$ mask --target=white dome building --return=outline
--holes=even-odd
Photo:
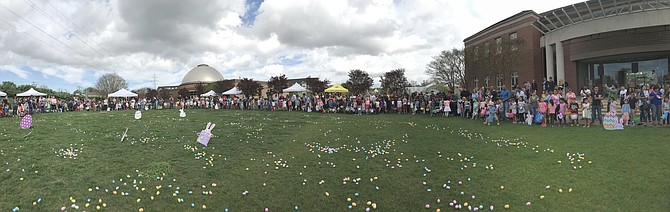
[[[217,70],[213,68],[206,64],[201,64],[189,71],[184,77],[182,81],[181,85],[204,83],[206,84],[221,81],[225,80],[224,79],[221,73]]]

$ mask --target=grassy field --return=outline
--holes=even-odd
[[[438,117],[402,115],[363,116],[293,112],[270,112],[187,110],[187,118],[179,118],[177,110],[143,112],[142,120],[134,120],[132,111],[106,112],[90,112],[35,115],[32,129],[20,130],[17,118],[0,118],[0,211],[55,211],[64,207],[69,211],[95,211],[96,207],[112,211],[182,211],[186,210],[239,211],[343,211],[347,210],[364,211],[368,208],[381,211],[418,211],[453,210],[452,201],[463,208],[472,207],[501,210],[507,205],[513,210],[562,211],[631,211],[650,210],[667,211],[670,207],[670,130],[662,128],[643,127],[629,128],[622,131],[605,131],[602,127],[544,128],[504,123],[500,126],[483,126],[477,121]],[[208,148],[196,143],[197,134],[210,121],[216,124]],[[127,127],[129,136],[121,143],[121,137]]]

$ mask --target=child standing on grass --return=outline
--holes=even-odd
[[[488,107],[488,104],[486,104],[492,100],[490,98],[486,98],[485,100],[480,103],[480,114],[478,114],[479,118],[486,118],[486,111]]]
[[[479,106],[480,102],[476,99],[473,99],[472,106],[472,112],[471,119],[475,119],[476,117],[479,113]]]
[[[517,115],[516,117],[517,109],[517,104],[516,100],[513,99],[509,101],[509,110],[511,111],[507,111],[507,114],[508,118],[512,118],[514,124],[518,123],[517,122]]]
[[[471,106],[472,108],[471,104],[470,100],[469,100],[465,98],[464,99],[464,111],[462,117],[463,118],[468,118],[470,114]]]
[[[584,98],[582,102],[582,109],[583,107],[582,114],[582,119],[586,121],[585,122],[584,127],[590,127],[590,123],[592,123],[589,121],[591,117],[591,107],[590,102],[591,102],[590,98]]]
[[[611,97],[608,103],[608,112],[613,111],[615,113],[617,113],[618,105],[616,101],[615,102],[615,98]]]
[[[443,102],[443,107],[442,105],[444,114],[445,117],[449,117],[448,116],[451,111],[451,108],[450,107],[451,101],[449,99],[445,99]]]
[[[664,99],[662,106],[663,109],[662,120],[663,118],[662,122],[664,127],[668,127],[670,123],[670,96],[666,96]]]
[[[568,101],[570,101],[570,111],[569,109],[570,114],[571,126],[575,126],[573,125],[579,126],[579,119],[578,121],[579,115],[579,104],[575,101],[577,100],[573,99]]]
[[[487,116],[485,119],[485,120],[484,124],[490,126],[491,123],[495,120],[497,123],[497,125],[500,125],[500,123],[496,113],[498,109],[497,108],[493,103],[492,101],[488,103]]]
[[[560,101],[558,109],[558,115],[559,121],[558,125],[560,128],[561,123],[563,124],[563,128],[567,128],[566,123],[567,116],[566,118],[567,105],[566,101],[564,98],[560,98],[559,102]]]
[[[457,114],[455,115],[460,116],[461,116],[462,113],[464,108],[463,103],[464,105],[464,98],[457,100]]]
[[[540,101],[538,104],[538,114],[542,117],[541,124],[542,127],[546,127],[547,126],[546,122],[547,109],[547,105],[546,101]]]
[[[630,119],[630,115],[631,109],[628,99],[623,99],[623,103],[621,107],[622,116],[623,122],[623,124],[627,126]]]
[[[526,104],[522,96],[518,96],[520,97],[517,97],[517,112],[516,114],[517,118],[517,122],[522,123],[524,123],[525,119],[526,108]]]
[[[554,123],[556,119],[556,113],[558,106],[558,105],[553,102],[555,101],[549,100],[548,107],[548,111],[549,115],[547,119],[548,124],[552,126],[550,127],[554,127]]]

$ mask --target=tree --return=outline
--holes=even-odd
[[[122,88],[128,88],[128,85],[125,79],[124,79],[120,76],[114,73],[109,73],[111,74],[105,74],[101,76],[98,80],[96,84],[96,88],[100,93],[101,96],[107,96],[107,95],[116,91]]]
[[[214,91],[220,94],[231,89],[236,86],[235,85],[234,80],[225,80],[221,81],[215,82],[216,86],[216,88]]]
[[[245,96],[249,98],[260,94],[262,87],[259,83],[247,78],[243,78],[238,84],[237,86]]]
[[[353,70],[350,70],[348,74],[349,78],[348,81],[343,84],[344,87],[348,88],[351,93],[355,95],[363,94],[367,93],[368,89],[373,85],[373,81],[369,76],[367,72],[357,69]]]
[[[464,85],[466,84],[465,75],[465,54],[463,49],[454,48],[454,49],[448,51],[446,50],[442,51],[438,56],[434,56],[432,61],[427,65],[425,73],[429,75],[433,80],[437,82],[446,84],[452,91],[455,86]]]
[[[211,83],[207,84],[205,87],[204,85],[203,92],[209,92],[211,89],[212,91],[216,89],[216,84],[214,83]]]
[[[0,86],[0,91],[6,92],[8,96],[12,96],[18,93],[17,85],[15,83],[8,81],[4,81]]]
[[[198,83],[197,85],[196,83],[195,90],[196,94],[198,95],[203,93],[204,91],[204,87],[203,83]]]
[[[148,99],[152,99],[159,96],[157,95],[159,94],[157,90],[149,88],[146,93],[146,98]]]
[[[384,76],[382,76],[380,81],[383,89],[389,94],[397,95],[401,95],[404,93],[405,89],[409,84],[405,75],[405,69],[401,68],[384,73]]]
[[[189,90],[185,88],[180,88],[182,89],[179,89],[178,93],[180,97],[184,98],[188,98],[190,95],[190,94]]]
[[[162,89],[158,91],[160,98],[165,99],[163,100],[167,100],[171,97],[172,97],[170,90],[166,89]]]
[[[306,79],[307,89],[310,91],[314,93],[321,93],[326,89],[328,84],[330,83],[329,80],[326,79],[322,81],[323,80],[319,80],[319,78],[308,78]]]
[[[268,88],[269,86],[271,92],[274,93],[281,93],[283,90],[284,89],[289,87],[288,83],[288,79],[286,78],[285,74],[283,74],[279,76],[272,76],[268,82]]]

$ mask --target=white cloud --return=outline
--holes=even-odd
[[[5,71],[10,72],[16,75],[21,78],[26,79],[28,79],[28,72],[19,68],[15,66],[7,65],[2,65],[4,66],[0,66],[0,71]]]
[[[10,1],[4,4],[19,16],[0,7],[0,18],[19,29],[0,22],[0,65],[0,72],[7,72],[24,79],[38,73],[48,79],[42,83],[48,85],[55,80],[78,86],[93,85],[99,76],[105,73],[116,72],[128,80],[132,89],[149,86],[153,87],[154,75],[158,85],[179,85],[184,74],[198,64],[206,63],[222,72],[225,78],[253,78],[257,80],[268,80],[271,76],[285,74],[290,78],[313,76],[328,79],[334,82],[346,82],[348,70],[361,69],[369,72],[372,77],[397,68],[405,68],[407,77],[411,80],[419,81],[429,78],[423,72],[427,63],[442,50],[461,47],[463,39],[499,21],[523,10],[532,9],[538,13],[577,2],[572,0],[544,1],[519,0],[503,1],[473,0],[425,0],[421,1],[393,0],[334,1],[300,0],[265,1],[260,6],[253,25],[246,26],[241,18],[249,8],[245,0],[204,0],[200,1],[162,0],[111,0],[106,1],[33,1],[33,7],[21,1]],[[56,21],[44,16],[34,7],[40,8]],[[32,72],[17,67],[31,67]],[[18,17],[24,18],[37,28]]]

